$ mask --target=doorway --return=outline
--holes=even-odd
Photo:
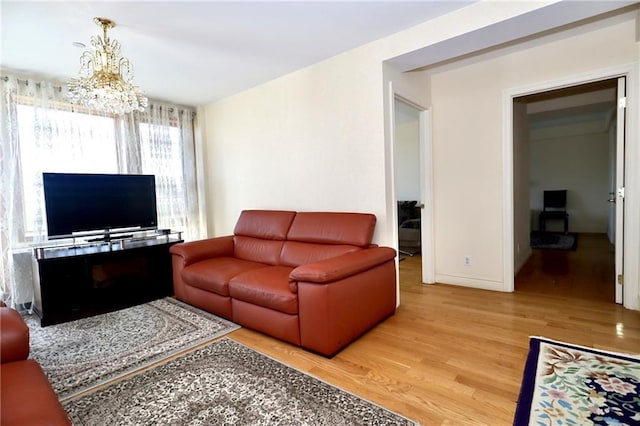
[[[398,95],[393,95],[393,138],[394,202],[396,209],[396,223],[399,257],[400,261],[410,259],[412,264],[420,263],[421,283],[435,283],[433,239],[433,219],[431,156],[431,112]]]
[[[394,130],[395,152],[394,160],[396,201],[398,208],[398,247],[401,260],[421,254],[421,210],[424,205],[422,199],[420,179],[421,174],[420,155],[420,110],[409,104],[399,99],[395,99],[394,106],[395,123]]]
[[[516,291],[546,294],[621,303],[622,292],[616,286],[617,271],[622,271],[622,206],[615,207],[617,188],[624,186],[624,109],[618,111],[618,99],[624,96],[624,77],[608,79],[514,98],[514,216],[514,232],[516,236],[515,263],[516,275],[514,285]],[[541,211],[546,210],[545,200],[550,191],[564,191],[566,198],[566,222],[558,221],[546,227],[546,221],[539,221]]]

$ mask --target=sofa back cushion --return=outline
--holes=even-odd
[[[375,215],[366,213],[308,212],[300,212],[295,215],[285,240],[312,243],[350,245],[365,248],[370,245],[375,227],[376,219]]]
[[[304,264],[316,262],[368,247],[371,241],[376,220],[375,216],[371,214],[355,213],[309,212],[298,212],[295,217],[287,235],[287,240],[284,244],[280,261],[284,265],[295,267]]]
[[[297,212],[289,211],[263,210],[243,210],[236,224],[234,231],[234,235],[238,235],[264,239],[273,240],[285,240],[293,220]]]
[[[294,217],[297,213],[290,211],[255,210],[246,210],[241,213],[234,230],[234,257],[241,259],[273,265],[279,264],[283,243]]]

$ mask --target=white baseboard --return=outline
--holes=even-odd
[[[504,292],[504,283],[501,281],[497,281],[473,278],[467,277],[447,275],[445,274],[436,274],[436,283],[457,285],[467,287]]]

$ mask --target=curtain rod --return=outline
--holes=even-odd
[[[18,83],[22,83],[28,86],[29,84],[29,80],[22,80],[18,78],[16,78],[16,79]],[[10,79],[9,78],[8,76],[2,76],[1,79],[6,82]],[[61,91],[62,91],[62,86],[55,86],[54,84],[53,88],[58,90]],[[36,87],[40,87],[41,83],[40,82],[36,82]]]
[[[174,112],[174,106],[168,106],[160,104],[152,104],[148,106],[151,110],[154,106],[159,108],[168,107],[170,112]],[[190,107],[181,107],[179,110],[180,113],[183,113],[182,109],[187,109],[191,111],[195,118],[196,113],[195,109]],[[30,80],[23,80],[16,78],[19,83],[23,83],[28,86]],[[0,79],[6,82],[9,80],[9,76],[1,76]],[[62,91],[62,86],[51,86],[55,89]],[[40,87],[40,82],[36,82],[36,87]]]

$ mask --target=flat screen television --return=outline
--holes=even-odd
[[[111,231],[119,229],[157,229],[157,213],[155,183],[155,175],[99,174],[43,173],[44,194],[48,237],[53,238],[66,238],[78,233],[104,233],[107,240]]]

